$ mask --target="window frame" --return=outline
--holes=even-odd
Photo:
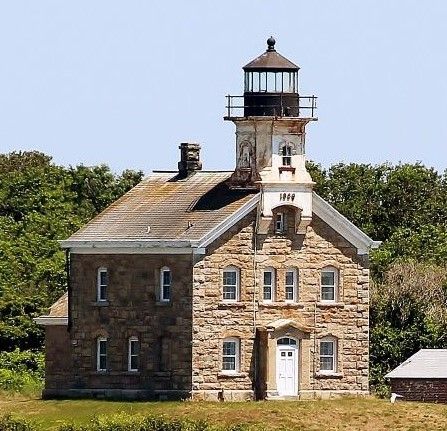
[[[241,342],[240,338],[236,337],[227,337],[223,339],[222,343],[221,356],[222,354],[221,361],[221,372],[225,374],[236,374],[240,372],[240,358]],[[224,348],[225,350],[225,343],[235,343],[235,354],[230,354],[225,355]],[[224,358],[234,358],[234,369],[224,369]]]
[[[337,373],[338,365],[338,342],[337,338],[331,336],[320,338],[319,347],[319,373],[329,375]],[[332,343],[332,355],[322,355],[322,343]],[[332,358],[332,369],[322,369],[322,358]]]
[[[222,301],[227,302],[236,302],[240,301],[240,270],[238,267],[234,266],[228,266],[223,269],[221,274],[222,290]],[[224,275],[227,272],[236,273],[235,281],[236,279],[236,283],[235,285],[229,284],[225,284],[225,280]],[[225,298],[225,293],[226,295],[225,288],[228,287],[232,287],[234,286],[235,288],[235,298]]]
[[[285,231],[285,213],[281,211],[275,213],[275,233],[278,234],[283,234]]]
[[[172,272],[170,268],[166,266],[165,266],[160,269],[160,293],[159,298],[160,302],[164,302],[169,303],[172,299]],[[166,273],[169,272],[169,284],[165,283],[164,274]],[[165,296],[166,291],[166,287],[169,294],[170,295]]]
[[[138,372],[139,370],[139,364],[140,348],[139,341],[138,337],[134,336],[133,336],[128,339],[128,371],[131,372]],[[132,345],[136,345],[137,350],[136,354],[132,352]],[[132,359],[136,357],[136,367],[132,367]]]
[[[339,270],[332,266],[327,266],[322,268],[320,272],[320,298],[321,302],[328,303],[333,303],[337,302],[338,298],[339,282]],[[333,273],[334,284],[323,284],[323,273]],[[323,288],[333,288],[333,299],[327,299],[323,298]]]
[[[298,272],[296,268],[287,268],[284,273],[284,294],[285,302],[292,303],[297,302],[298,298],[298,288],[297,290],[298,282]],[[292,272],[293,276],[293,284],[291,285],[287,283],[287,274]],[[288,299],[288,287],[292,287],[292,299]]]
[[[107,363],[108,361],[107,356],[107,352],[108,348],[107,343],[108,341],[106,337],[98,337],[96,341],[96,368],[97,372],[107,372]],[[101,344],[105,342],[105,353],[101,353]],[[105,364],[105,368],[101,367],[101,358],[104,358]]]
[[[275,302],[276,298],[276,272],[275,268],[271,267],[266,267],[263,271],[263,290],[262,301],[266,303],[268,303]],[[265,280],[265,274],[270,272],[271,276],[271,281],[270,285],[266,285]],[[270,298],[268,299],[265,298],[266,288],[270,288]]]
[[[291,167],[292,165],[292,147],[291,145],[286,143],[281,146],[281,159],[282,167]]]
[[[108,301],[107,294],[109,283],[109,273],[107,268],[105,267],[99,267],[97,270],[97,287],[96,298],[97,302],[106,302]],[[102,283],[101,276],[101,275],[105,273],[106,275],[106,284]]]

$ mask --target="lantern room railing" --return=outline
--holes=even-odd
[[[306,118],[316,118],[317,100],[317,96],[300,96],[296,94],[284,93],[248,93],[236,96],[230,95],[226,95],[227,101],[226,109],[227,111],[226,119],[251,116],[297,117]]]

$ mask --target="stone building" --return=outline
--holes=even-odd
[[[302,97],[298,90],[298,67],[276,51],[274,38],[269,38],[267,51],[244,67],[245,87],[243,97],[229,96],[227,119],[236,125],[236,168],[230,172],[202,171],[198,144],[180,144],[181,158],[176,172],[155,172],[62,243],[67,255],[69,274],[68,292],[50,309],[50,313],[37,319],[46,329],[46,379],[44,396],[87,396],[224,400],[327,397],[343,394],[368,394],[369,283],[368,250],[378,245],[311,190],[314,184],[305,166],[305,127],[315,120],[315,97]]]

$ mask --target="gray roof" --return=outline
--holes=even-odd
[[[218,225],[230,217],[254,197],[252,192],[229,189],[225,182],[231,176],[231,172],[211,172],[199,171],[185,179],[177,179],[177,172],[156,172],[145,179],[71,236],[67,241],[106,241],[137,240],[196,241],[201,239]]]
[[[421,349],[416,353],[400,365],[385,376],[387,378],[437,378],[447,378],[447,349]]]
[[[247,64],[243,68],[244,70],[263,69],[269,69],[286,70],[295,71],[300,70],[298,66],[277,52],[273,50],[274,51],[267,51],[262,54]]]

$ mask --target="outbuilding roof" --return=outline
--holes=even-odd
[[[432,379],[447,378],[447,349],[421,349],[400,365],[386,375],[385,378],[419,378]]]

